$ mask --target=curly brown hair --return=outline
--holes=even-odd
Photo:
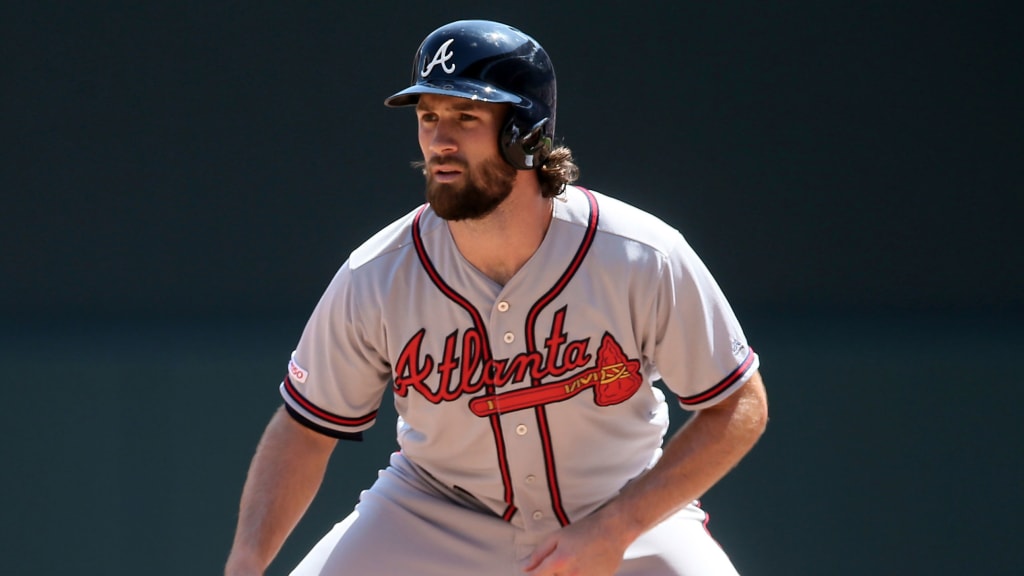
[[[543,197],[548,198],[554,197],[562,193],[566,185],[576,181],[579,176],[579,169],[575,162],[570,149],[564,146],[558,146],[553,149],[538,169],[537,173]]]

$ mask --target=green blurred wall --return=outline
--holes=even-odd
[[[516,24],[539,39],[553,56],[559,77],[558,135],[576,152],[586,184],[656,212],[681,229],[721,281],[761,356],[773,414],[768,433],[747,460],[706,497],[713,531],[745,574],[1017,574],[1024,563],[1015,526],[1024,509],[1016,470],[1022,435],[1017,413],[1024,268],[1019,218],[1024,192],[1020,9],[1011,2],[636,2],[599,7],[591,2],[437,3],[65,3],[45,1],[0,6],[4,55],[0,88],[0,192],[5,225],[0,227],[0,360],[10,376],[0,424],[4,433],[0,574],[217,574],[229,549],[241,485],[261,429],[280,402],[276,388],[308,313],[339,264],[362,239],[421,202],[421,182],[407,164],[417,156],[411,112],[384,109],[382,99],[407,83],[413,50],[427,31],[454,18],[485,17]],[[335,455],[325,488],[269,573],[282,574],[350,507],[396,445],[387,413],[363,444],[347,444]]]

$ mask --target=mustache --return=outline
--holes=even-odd
[[[462,168],[469,166],[465,161],[448,156],[431,157],[426,164],[428,168],[432,167],[451,166]]]
[[[426,175],[431,168],[447,166],[457,167],[464,170],[468,170],[468,162],[451,156],[435,156],[426,161],[418,160],[410,162],[412,168],[422,171]]]

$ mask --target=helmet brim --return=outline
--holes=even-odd
[[[421,82],[400,91],[385,99],[384,104],[389,107],[400,107],[416,105],[421,94],[431,94],[456,97],[479,101],[497,103],[508,103],[519,106],[529,107],[529,103],[521,97],[488,84],[464,79],[449,79],[443,83]]]

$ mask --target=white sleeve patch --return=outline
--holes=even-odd
[[[308,371],[300,366],[294,359],[294,351],[288,366],[288,372],[290,377],[294,382],[305,383],[308,376]]]

